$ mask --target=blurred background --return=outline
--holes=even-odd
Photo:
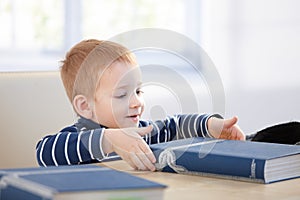
[[[41,137],[51,133],[55,133],[65,126],[73,123],[75,117],[64,93],[58,72],[60,64],[67,50],[76,43],[84,39],[94,38],[99,39],[108,39],[120,33],[142,28],[158,28],[171,30],[184,35],[192,40],[202,47],[215,65],[223,82],[225,97],[225,117],[238,116],[240,126],[246,134],[253,133],[268,126],[284,122],[300,120],[300,15],[299,11],[300,1],[296,0],[108,0],[0,0],[0,65],[1,119],[0,134],[1,139],[0,152],[0,167],[14,167],[35,165],[34,147],[36,143]]]

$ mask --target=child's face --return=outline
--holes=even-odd
[[[139,67],[123,62],[115,62],[104,72],[100,79],[95,95],[95,106],[93,112],[93,120],[98,123],[109,128],[114,128],[137,127],[139,122],[140,116],[142,115],[144,108],[144,100],[142,96],[141,85],[141,73]]]

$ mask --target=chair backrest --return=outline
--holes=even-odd
[[[46,135],[55,133],[65,126],[73,123],[76,117],[66,95],[58,72],[16,72],[12,73],[0,73],[0,90],[1,94],[0,107],[0,168],[26,167],[37,166],[35,155],[35,146],[39,139]]]

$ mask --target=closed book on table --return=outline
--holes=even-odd
[[[8,169],[0,170],[0,200],[14,200],[18,199],[25,200],[48,200],[52,199],[57,200],[70,199],[74,200],[79,199],[108,199],[112,200],[145,199],[162,199],[165,186],[160,184],[137,177],[127,173],[110,169],[105,167],[101,167],[94,165],[80,165],[76,166],[65,166],[41,168]]]
[[[157,169],[166,172],[173,172],[224,178],[265,183],[269,183],[300,177],[300,146],[296,145],[289,145],[257,142],[245,141],[222,140],[203,138],[191,138],[189,139],[185,139],[152,145],[151,147],[156,157],[158,162],[156,165]]]

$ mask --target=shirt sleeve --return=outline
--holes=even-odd
[[[40,140],[37,145],[36,150],[37,161],[40,166],[47,166],[70,165],[84,163],[90,163],[96,160],[100,161],[105,158],[104,153],[102,149],[102,140],[104,128],[102,128],[84,131],[79,131],[74,127],[69,127],[54,135],[49,135]]]
[[[182,139],[194,137],[205,137],[212,138],[212,137],[208,130],[207,126],[207,122],[210,117],[214,117],[223,118],[217,114],[213,115],[203,114],[188,114],[184,115],[177,115],[170,117],[168,117],[164,120],[158,120],[154,122],[150,121],[144,123],[144,127],[151,124],[153,125],[153,129],[150,135],[143,136],[148,144],[154,144],[164,142],[169,142],[167,141]]]

